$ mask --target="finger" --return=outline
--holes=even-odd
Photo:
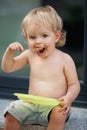
[[[61,108],[59,111],[60,112],[65,111],[65,107],[66,106],[62,107]]]
[[[61,100],[60,102],[62,107],[64,107],[64,100]]]
[[[11,50],[16,50],[16,46],[14,44],[10,44],[9,47]]]
[[[9,47],[11,50],[18,51],[24,51],[24,49],[22,45],[18,43],[13,43],[9,45]]]
[[[22,47],[21,45],[19,49],[21,49],[18,51],[24,51],[23,45]]]
[[[21,47],[21,51],[24,51],[24,49],[22,45]]]
[[[22,45],[20,43],[16,42],[17,43],[14,43],[15,50],[19,51],[23,51],[24,49]]]
[[[64,114],[66,114],[70,112],[70,107],[67,107],[64,112]]]

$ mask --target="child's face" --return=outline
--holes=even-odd
[[[29,47],[31,50],[39,56],[44,58],[50,55],[55,49],[55,45],[59,38],[59,35],[56,34],[50,29],[45,26],[46,27],[42,26],[38,27],[39,26],[35,27],[36,26],[32,27],[27,38]]]

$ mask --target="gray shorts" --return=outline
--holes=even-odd
[[[7,107],[6,108],[4,112],[4,117],[8,111],[8,113],[9,113],[22,124],[39,124],[45,126],[49,125],[48,124],[48,116],[51,111],[55,106],[42,105],[41,103],[41,105],[37,104],[35,104],[27,102],[20,100],[18,100],[13,102]]]

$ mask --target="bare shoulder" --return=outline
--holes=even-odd
[[[15,57],[14,58],[16,62],[18,61],[22,61],[20,60],[25,61],[27,60],[28,62],[29,57],[30,53],[29,55],[30,51],[31,50],[26,49],[28,50],[25,50],[19,55]]]
[[[30,54],[30,50],[28,49],[27,49],[20,54],[23,56],[27,56],[27,58]]]
[[[67,64],[75,64],[73,59],[68,53],[62,52],[61,51],[61,55],[66,65]]]
[[[22,53],[27,54],[31,53],[30,52],[30,51],[31,50],[27,49]]]
[[[75,78],[75,75],[77,75],[76,72],[76,66],[74,61],[72,57],[68,54],[64,52],[61,52],[61,53],[63,60],[65,73],[68,75],[69,78],[71,73],[71,76],[73,74]]]
[[[68,61],[73,61],[72,57],[67,53],[64,52],[60,50],[56,51],[59,52],[57,54],[61,57],[59,58],[63,58],[64,61],[65,59],[68,63]]]
[[[76,65],[75,67],[75,63],[73,59],[69,54],[62,51],[58,51],[58,55],[61,62],[64,66],[64,68],[68,69],[68,70],[72,68],[75,69]]]
[[[25,59],[27,58],[28,62],[30,62],[30,61],[34,55],[33,54],[31,50],[29,49],[27,49],[23,52],[22,53],[20,56]]]

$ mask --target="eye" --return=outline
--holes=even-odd
[[[37,37],[33,36],[29,36],[30,39],[35,39]]]
[[[49,36],[47,34],[44,34],[41,36],[45,38]]]

